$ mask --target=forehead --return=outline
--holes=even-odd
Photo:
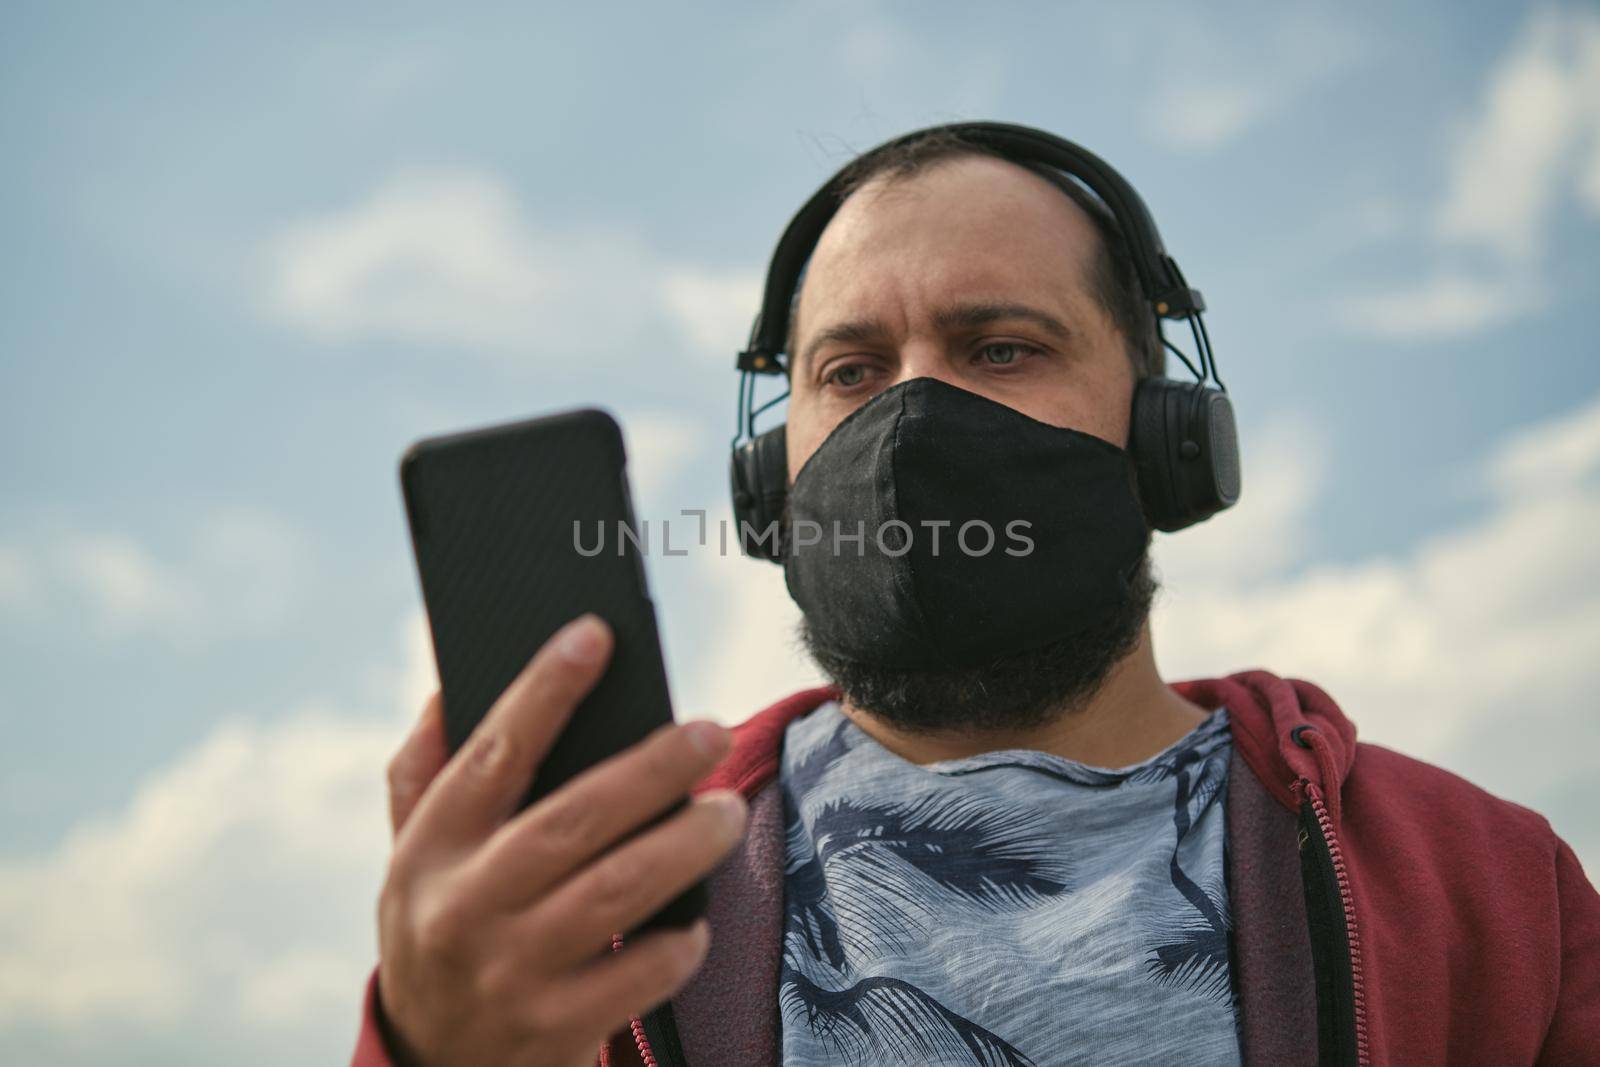
[[[1012,163],[987,157],[961,157],[940,162],[909,179],[875,179],[846,199],[821,236],[806,271],[795,322],[801,338],[820,324],[819,315],[830,319],[877,312],[889,300],[906,309],[974,298],[1032,300],[1066,311],[1088,296],[1085,280],[1100,238],[1088,216],[1054,184]]]

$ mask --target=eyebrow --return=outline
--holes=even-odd
[[[1024,304],[1001,302],[982,302],[956,305],[936,310],[933,317],[934,325],[941,331],[978,328],[1003,320],[1025,321],[1064,341],[1071,338],[1074,332],[1057,317],[1039,309]],[[875,341],[889,332],[887,326],[880,319],[858,319],[837,324],[820,331],[806,346],[798,362],[809,363],[821,347],[834,343],[857,344]]]

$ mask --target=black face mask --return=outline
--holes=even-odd
[[[1127,452],[1090,434],[1045,424],[981,396],[924,376],[887,389],[841,422],[800,470],[789,491],[790,524],[785,569],[788,590],[806,616],[809,643],[829,656],[887,667],[930,671],[964,667],[1049,644],[1100,625],[1128,605],[1150,535],[1138,501],[1133,463]]]

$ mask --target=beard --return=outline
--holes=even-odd
[[[801,621],[801,638],[811,656],[852,705],[907,733],[923,735],[997,733],[1037,728],[1084,708],[1100,689],[1115,666],[1136,648],[1158,587],[1147,550],[1121,604],[1097,625],[1040,647],[1002,655],[976,666],[941,670],[921,670],[889,667],[845,659],[823,650],[808,621]]]

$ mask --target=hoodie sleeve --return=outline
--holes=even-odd
[[[1558,841],[1556,869],[1561,945],[1560,982],[1556,1006],[1537,1064],[1552,1066],[1591,1062],[1596,1049],[1600,1049],[1600,896],[1588,880],[1573,850],[1563,841]]]
[[[360,1027],[350,1067],[401,1067],[401,1061],[392,1054],[386,1039],[377,987],[377,972],[375,968],[366,986]],[[613,1036],[600,1048],[596,1061],[596,1067],[639,1067],[641,1061],[629,1030],[624,1030]]]
[[[375,968],[367,983],[363,1004],[361,1023],[351,1061],[351,1067],[398,1067],[398,1063],[388,1047],[382,1022],[377,986],[377,969]]]

